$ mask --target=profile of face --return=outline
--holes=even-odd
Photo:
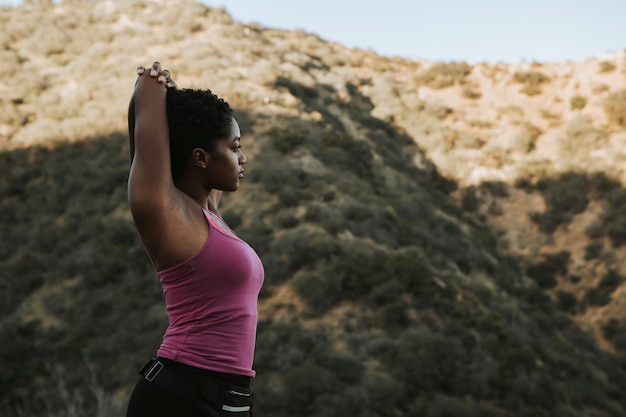
[[[235,191],[239,188],[240,182],[244,175],[244,165],[247,160],[241,148],[240,139],[240,129],[236,120],[232,118],[231,130],[229,135],[216,141],[214,150],[208,154],[208,162],[205,169],[205,177],[211,189],[216,189],[224,191]]]

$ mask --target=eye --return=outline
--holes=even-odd
[[[242,145],[237,145],[233,147],[233,152],[236,153],[240,151],[242,147],[240,146]]]

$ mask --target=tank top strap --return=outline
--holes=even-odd
[[[218,230],[222,233],[235,237],[238,237],[234,232],[227,224],[219,214],[210,210],[203,209],[206,218],[210,225]]]

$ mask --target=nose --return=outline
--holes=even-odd
[[[239,153],[239,165],[242,165],[246,163],[247,159],[243,151],[240,148]]]

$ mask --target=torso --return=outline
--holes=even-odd
[[[210,230],[209,237],[202,247],[189,258],[175,265],[160,271],[159,275],[163,287],[170,323],[157,355],[204,369],[240,375],[255,376],[252,369],[257,319],[257,299],[263,280],[263,267],[259,258],[252,248],[234,234],[217,213],[204,210],[202,214]]]

